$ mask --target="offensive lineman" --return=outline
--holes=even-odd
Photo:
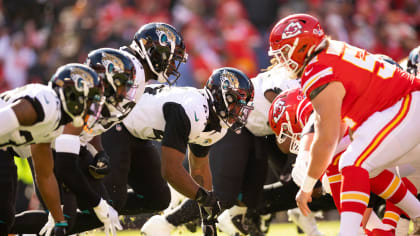
[[[160,174],[178,191],[190,198],[198,200],[202,205],[210,208],[215,207],[212,217],[216,217],[218,207],[216,198],[211,191],[212,184],[208,162],[208,152],[211,146],[226,134],[227,129],[238,130],[245,124],[248,114],[252,108],[253,94],[253,87],[246,75],[236,69],[227,67],[215,70],[209,79],[204,89],[198,89],[186,87],[169,87],[161,85],[146,86],[145,93],[130,115],[124,120],[122,125],[116,127],[101,136],[106,147],[117,142],[119,149],[109,150],[112,166],[116,165],[115,172],[111,172],[105,179],[107,188],[112,187],[109,191],[119,206],[125,211],[138,213],[147,209],[147,202],[153,206],[157,204],[163,205],[156,200],[164,200],[164,208],[168,206],[170,198],[170,192],[165,182],[160,180]],[[136,194],[141,196],[136,199],[130,198],[137,204],[132,203],[130,208],[124,207],[127,203],[127,183],[131,186]],[[147,140],[162,140],[161,163],[154,146]],[[190,176],[182,164],[187,148],[191,167]],[[138,153],[147,153],[147,155],[137,157]],[[117,170],[128,170],[126,173]]]
[[[84,126],[86,119],[90,122],[95,122],[93,118],[100,109],[100,101],[102,97],[102,86],[97,75],[93,70],[82,64],[68,64],[58,68],[50,81],[49,86],[38,84],[31,84],[5,92],[0,95],[0,116],[2,120],[0,143],[0,147],[9,147],[6,151],[2,149],[0,161],[1,171],[0,185],[4,192],[1,194],[0,209],[0,235],[7,235],[14,221],[14,211],[15,207],[17,174],[13,159],[14,154],[24,158],[32,156],[35,169],[35,175],[42,197],[51,213],[55,222],[54,226],[56,235],[65,235],[63,230],[66,224],[60,204],[60,197],[57,183],[53,171],[53,159],[50,144],[63,130],[64,125],[71,123],[75,126]]]
[[[266,176],[267,162],[267,156],[271,154],[276,156],[282,155],[277,148],[268,149],[270,141],[265,136],[273,134],[268,124],[268,111],[270,106],[270,102],[280,91],[292,88],[296,88],[300,86],[299,82],[295,80],[289,80],[275,75],[285,74],[284,69],[272,65],[268,72],[261,73],[256,77],[251,80],[255,90],[254,105],[255,109],[251,112],[245,127],[240,134],[230,131],[217,143],[210,150],[210,161],[212,173],[214,193],[225,209],[230,208],[235,205],[244,205],[255,210],[262,196],[264,181]],[[182,205],[162,216],[160,215],[153,216],[142,228],[142,232],[149,236],[158,235],[169,235],[172,229],[200,217],[197,205],[193,200],[183,201]],[[279,159],[287,157],[280,156]],[[247,227],[245,224],[242,229]]]

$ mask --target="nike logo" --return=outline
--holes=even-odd
[[[199,120],[197,117],[196,112],[194,112],[195,120],[197,123]]]
[[[304,75],[307,76],[309,75],[313,68],[312,68],[309,70],[304,72]]]

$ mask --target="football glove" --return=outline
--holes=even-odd
[[[117,235],[116,234],[116,229],[121,230],[122,230],[122,227],[119,221],[118,214],[116,210],[111,206],[103,199],[101,199],[98,205],[99,206],[97,206],[93,208],[97,217],[104,225],[104,229],[106,236],[109,236],[110,231],[113,236]]]
[[[110,159],[108,155],[107,155],[105,151],[100,151],[95,155],[94,159],[89,165],[89,173],[96,179],[101,179],[105,177],[105,175],[109,173],[110,169],[110,163],[109,165]]]
[[[200,187],[196,195],[196,200],[202,208],[206,211],[206,215],[204,215],[207,219],[208,220],[217,219],[218,215],[222,213],[222,209],[221,205],[213,191],[207,191],[204,189]]]
[[[49,236],[53,234],[51,234],[54,230],[54,234],[53,235],[58,236],[62,236],[66,235],[66,231],[68,226],[68,223],[65,221],[55,223],[57,222],[55,222],[53,217],[52,217],[51,213],[49,213],[47,222],[41,229],[39,233],[39,235],[42,235]]]
[[[201,221],[201,225],[203,233],[204,236],[217,236],[217,227],[216,229],[217,218],[209,218],[209,217],[206,210],[205,210],[203,206],[200,206],[199,209],[200,209]]]

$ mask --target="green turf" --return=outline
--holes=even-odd
[[[269,231],[268,236],[298,236],[298,235],[302,236],[305,234],[297,234],[297,230],[295,225],[291,223],[283,223],[279,224],[272,224]],[[321,221],[318,223],[320,231],[324,233],[327,236],[336,236],[339,230],[339,221]],[[191,233],[182,228],[173,232],[172,235],[177,236],[201,236],[202,234],[199,230],[195,233]],[[125,236],[139,236],[139,230],[132,230],[128,231],[118,231],[116,235]],[[100,236],[106,235],[102,232],[96,232],[89,235]],[[221,236],[226,236],[226,234],[221,233],[217,234]]]

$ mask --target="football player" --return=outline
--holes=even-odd
[[[88,56],[86,64],[97,72],[102,81],[104,92],[101,109],[95,116],[95,122],[83,127],[77,127],[72,124],[65,125],[63,133],[55,140],[55,172],[57,177],[62,183],[62,193],[65,213],[69,226],[66,230],[70,230],[74,223],[77,205],[82,209],[93,209],[99,220],[103,222],[107,221],[106,230],[113,231],[113,225],[119,226],[118,213],[101,198],[107,193],[101,182],[97,180],[109,170],[107,155],[103,151],[101,144],[95,136],[103,132],[126,116],[141,95],[145,85],[142,67],[134,56],[126,52],[109,48],[104,48],[92,51]],[[25,221],[31,221],[34,226],[45,224],[45,219],[38,212],[28,211],[16,217],[16,223],[12,231],[16,233],[36,233],[25,225]],[[41,230],[41,234],[45,233],[50,234],[53,225],[50,218],[48,224]],[[79,196],[79,204],[73,203],[71,199],[75,199],[72,195]],[[87,169],[92,176],[83,174]],[[101,166],[97,168],[98,162],[102,162]]]
[[[205,206],[210,218],[215,218],[220,208],[216,197],[212,191],[212,184],[208,161],[208,152],[211,146],[224,136],[228,129],[239,130],[245,124],[248,114],[252,108],[252,104],[254,93],[253,87],[247,76],[237,69],[225,67],[215,70],[208,80],[204,89],[198,89],[186,87],[170,87],[162,85],[154,85],[146,86],[145,93],[128,117],[122,123],[101,136],[105,149],[111,157],[111,164],[113,171],[105,177],[106,185],[117,209],[123,212],[132,214],[152,210],[158,208],[162,210],[168,206],[170,198],[170,191],[161,175],[179,192]],[[191,170],[189,174],[181,165],[188,147]],[[157,150],[148,140],[157,140],[162,142],[160,162]],[[127,194],[127,183],[133,190],[134,194]],[[160,230],[156,228],[155,234],[159,234]]]
[[[31,84],[5,92],[0,95],[1,116],[0,145],[4,149],[0,151],[2,156],[0,159],[1,173],[0,183],[3,190],[0,203],[0,235],[7,235],[14,220],[14,211],[15,207],[17,174],[13,159],[14,155],[24,158],[32,156],[35,172],[36,181],[44,201],[53,218],[54,223],[53,227],[56,235],[64,235],[64,228],[67,224],[64,218],[60,203],[60,198],[58,186],[53,170],[54,166],[51,145],[54,139],[63,132],[64,125],[69,124],[79,127],[85,125],[90,125],[95,122],[96,116],[100,109],[103,93],[103,89],[97,74],[87,66],[80,64],[68,64],[58,68],[50,81],[48,86],[39,84]]]
[[[304,94],[310,99],[315,111],[315,137],[310,149],[310,160],[308,172],[296,199],[299,207],[305,215],[311,213],[307,205],[310,200],[313,187],[329,165],[342,134],[343,121],[348,128],[352,141],[348,148],[342,154],[339,163],[339,169],[343,178],[341,197],[341,218],[340,231],[342,235],[356,235],[369,199],[370,191],[379,194],[389,187],[396,186],[395,190],[383,196],[402,209],[413,219],[420,217],[420,202],[407,189],[403,184],[391,185],[392,178],[387,179],[387,183],[375,177],[382,172],[384,166],[396,160],[420,142],[420,135],[416,131],[420,124],[417,120],[420,107],[416,105],[420,96],[420,81],[413,76],[390,64],[384,62],[366,51],[341,42],[332,40],[327,37],[316,18],[305,14],[294,14],[281,19],[274,27],[270,35],[270,55],[274,56],[296,76],[301,77]],[[380,183],[370,186],[371,181]],[[415,234],[420,233],[420,229],[415,229]]]
[[[109,160],[101,144],[99,135],[114,125],[120,122],[129,113],[143,93],[145,85],[145,80],[144,71],[139,61],[132,55],[126,52],[115,49],[107,48],[103,48],[92,51],[88,55],[86,64],[95,70],[99,75],[104,83],[104,92],[105,98],[104,105],[97,123],[90,127],[75,127],[70,124],[66,125],[62,134],[55,140],[56,161],[55,159],[57,177],[62,180],[65,187],[64,195],[69,195],[73,194],[78,197],[83,196],[83,200],[79,200],[79,207],[83,210],[92,208],[98,219],[104,224],[106,233],[112,232],[115,235],[115,228],[122,229],[118,219],[118,213],[104,200],[106,193],[100,181],[96,181],[88,176],[84,175],[83,171],[88,170],[93,177],[100,179],[109,169]],[[65,214],[69,216],[69,229],[70,231],[75,219],[76,209],[70,209],[69,200],[65,203]],[[75,208],[76,204],[71,204]]]
[[[281,91],[286,89],[300,87],[299,82],[295,80],[289,80],[285,77],[281,76],[284,69],[275,66],[270,70],[260,74],[251,80],[255,90],[254,105],[255,109],[251,113],[245,126],[239,134],[230,130],[227,133],[223,138],[210,149],[210,161],[213,183],[213,189],[214,193],[222,204],[224,208],[230,208],[235,205],[249,206],[251,215],[255,210],[262,197],[263,187],[266,175],[267,167],[267,157],[270,155],[275,156],[283,162],[288,158],[283,155],[275,145],[274,139],[268,139],[265,137],[273,134],[268,124],[268,112],[272,99]],[[142,227],[142,231],[148,235],[169,235],[172,229],[200,217],[197,205],[193,200],[183,201],[182,205],[164,215],[158,215],[154,216]],[[245,230],[248,225],[241,225],[242,232],[247,234],[250,230]],[[254,226],[253,231],[259,230]],[[239,224],[245,223],[240,220]]]

